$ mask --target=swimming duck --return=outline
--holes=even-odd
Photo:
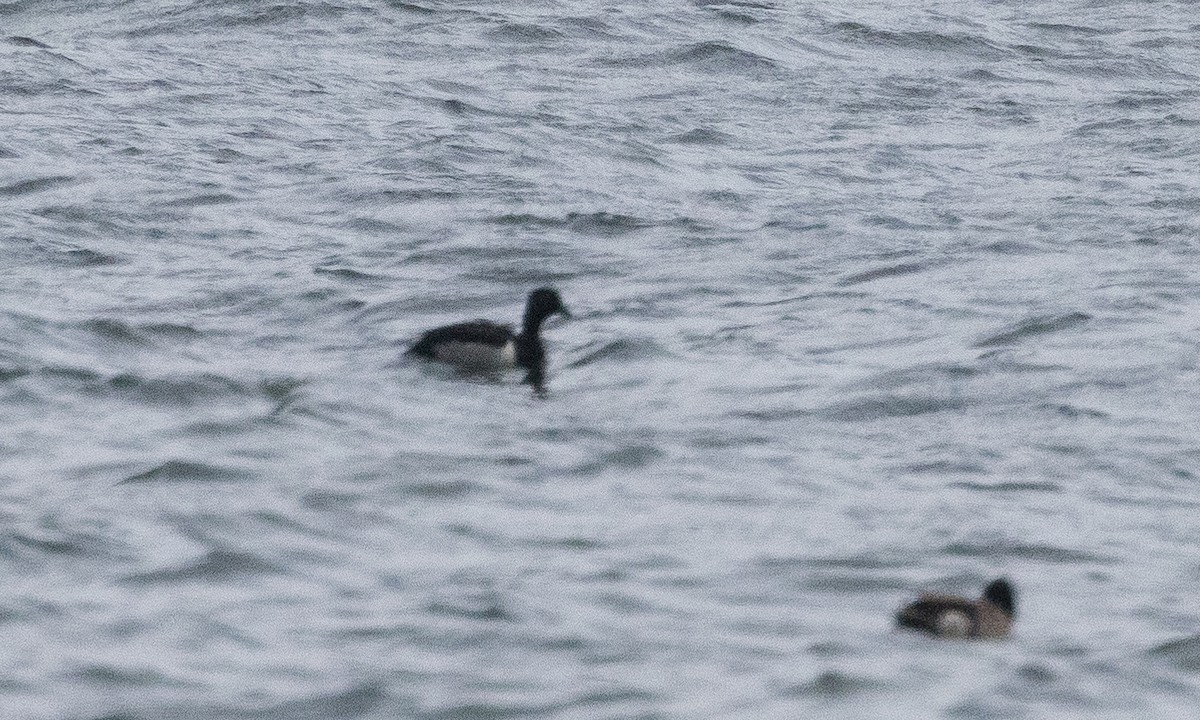
[[[540,328],[545,319],[556,313],[570,318],[570,314],[557,291],[551,288],[539,288],[529,294],[523,318],[521,333],[515,333],[511,325],[499,324],[484,320],[476,320],[439,327],[425,332],[407,352],[425,358],[445,362],[466,370],[493,371],[522,367],[528,372],[523,381],[531,384],[538,393],[544,392],[545,368],[545,351],[540,335]]]
[[[1007,636],[1015,616],[1015,591],[1007,579],[999,578],[987,585],[981,598],[975,600],[949,595],[933,593],[922,594],[918,600],[901,609],[896,615],[897,626],[919,630],[941,638],[1002,638]]]

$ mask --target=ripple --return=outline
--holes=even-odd
[[[51,365],[41,368],[38,374],[49,379],[60,380],[65,380],[73,382],[95,382],[101,380],[101,375],[93,370],[85,368],[69,367]]]
[[[360,283],[378,283],[387,279],[385,276],[366,272],[352,268],[344,267],[336,267],[320,266],[313,269],[314,274],[329,276],[342,281]]]
[[[424,6],[402,0],[386,0],[386,4],[390,7],[403,11],[423,15],[432,15],[436,14],[436,10]]]
[[[501,22],[500,26],[491,30],[484,34],[488,39],[527,44],[544,44],[563,40],[566,36],[556,29],[534,24],[511,22]]]
[[[727,145],[733,140],[733,136],[711,128],[695,128],[688,131],[668,136],[666,140],[673,143],[688,145],[711,145],[716,146]]]
[[[631,444],[601,453],[597,457],[580,464],[572,469],[572,474],[583,476],[594,476],[614,468],[631,470],[643,468],[660,460],[666,456],[665,452],[659,447],[645,444]]]
[[[461,589],[451,598],[439,598],[426,604],[426,611],[434,615],[492,622],[512,622],[516,620],[514,613],[509,609],[507,599],[499,592],[490,586],[490,581],[482,579],[459,578],[460,582],[467,583],[469,587]]]
[[[172,341],[188,341],[197,339],[203,336],[203,332],[188,324],[164,322],[150,323],[139,325],[138,329],[148,334]]]
[[[253,475],[245,470],[199,462],[179,460],[170,460],[152,468],[128,477],[117,484],[139,484],[163,482],[237,482],[251,479]]]
[[[905,566],[906,561],[894,560],[872,554],[854,554],[850,555],[841,555],[816,558],[806,561],[806,564],[817,567],[827,567],[865,570],[872,569],[891,569]],[[761,563],[767,567],[771,567],[773,561],[765,558]]]
[[[53,555],[83,555],[85,548],[76,542],[52,539],[33,538],[18,532],[6,533],[7,542],[2,544],[16,543],[36,550],[41,553]],[[10,554],[8,551],[3,554]]]
[[[497,225],[539,227],[565,227],[567,221],[552,217],[546,217],[531,213],[505,213],[490,217],[491,222]]]
[[[1010,329],[987,337],[974,343],[972,347],[980,348],[1014,344],[1029,338],[1075,328],[1084,324],[1092,319],[1091,315],[1080,312],[1072,312],[1067,314],[1036,316],[1020,321]]]
[[[1085,551],[1044,544],[1029,544],[999,540],[994,542],[984,543],[959,542],[946,545],[942,550],[945,554],[955,556],[992,558],[1011,557],[1051,563],[1067,564],[1076,563],[1094,563],[1109,564],[1113,562],[1113,558]]]
[[[349,10],[346,6],[316,2],[306,2],[295,4],[277,4],[240,13],[221,16],[209,20],[214,26],[241,27],[276,26],[294,23],[298,21],[311,18],[319,20],[335,18]]]
[[[903,469],[908,472],[926,474],[949,474],[953,475],[968,474],[983,474],[987,472],[986,468],[979,464],[965,461],[949,460],[942,459],[904,465]]]
[[[1046,31],[1054,34],[1083,36],[1090,37],[1102,35],[1111,34],[1112,31],[1085,26],[1062,23],[1053,23],[1033,22],[1026,25],[1032,29]]]
[[[649,227],[653,223],[633,216],[606,212],[580,213],[571,212],[566,217],[566,225],[572,229],[582,233],[591,233],[608,236],[622,235]]]
[[[301,497],[300,501],[304,508],[321,512],[329,512],[348,509],[353,507],[360,498],[357,494],[320,490],[307,493]]]
[[[103,318],[97,318],[81,322],[80,327],[94,334],[100,339],[105,341],[137,346],[143,346],[148,344],[145,338],[128,324],[119,320]]]
[[[1194,635],[1163,643],[1150,649],[1147,653],[1151,657],[1164,659],[1178,669],[1191,673],[1200,673],[1200,635]]]
[[[664,349],[651,339],[644,339],[620,338],[616,340],[605,342],[595,349],[582,348],[583,356],[564,365],[568,368],[577,368],[605,362],[631,362],[658,357],[665,353]]]
[[[714,6],[714,4],[708,4],[696,3],[723,21],[740,25],[754,25],[761,21],[752,14],[745,12],[735,11],[727,7]],[[737,3],[727,3],[731,6]]]
[[[30,369],[22,367],[6,366],[8,367],[0,367],[0,383],[12,381],[32,374]]]
[[[31,47],[43,49],[50,49],[51,46],[41,42],[33,38],[22,36],[9,36],[6,41],[18,47]]]
[[[238,580],[250,577],[276,573],[280,571],[269,563],[249,553],[220,549],[216,549],[206,553],[203,557],[171,568],[129,575],[124,578],[124,582],[136,585],[146,585],[167,584],[191,581],[211,581]]]
[[[854,22],[839,22],[830,27],[834,33],[853,43],[871,47],[890,47],[914,50],[966,53],[979,58],[998,59],[1009,56],[1005,50],[980,36],[971,34],[949,34],[933,31],[920,30],[916,31],[893,31],[878,29],[862,23]]]
[[[16,197],[50,190],[74,182],[75,178],[71,176],[49,176],[16,182],[8,185],[0,186],[0,197]]]
[[[1011,482],[987,483],[965,482],[952,482],[949,486],[955,488],[984,492],[1062,492],[1062,487],[1058,483],[1048,482],[1023,482],[1009,481]]]
[[[529,703],[504,705],[504,704],[479,702],[458,704],[450,707],[425,713],[418,716],[418,720],[507,720],[515,718],[527,718],[554,717],[561,708],[558,704],[541,704]]]
[[[805,579],[802,585],[815,592],[841,594],[856,594],[868,592],[899,590],[907,585],[902,581],[887,577],[880,577],[859,573],[848,574],[825,572],[820,572]]]
[[[36,530],[24,531],[16,530],[0,533],[0,556],[35,558],[43,560],[49,557],[88,558],[94,559],[111,558],[120,555],[120,549],[108,538],[91,531],[82,531],[59,527],[57,522],[43,521]]]
[[[1024,242],[1017,240],[1002,240],[998,241],[990,242],[980,246],[981,250],[1003,256],[1018,256],[1031,255],[1040,252],[1041,249],[1030,243]]]
[[[442,481],[426,480],[405,485],[405,490],[414,497],[435,499],[440,498],[454,498],[466,496],[480,491],[484,487],[477,483],[467,480],[448,480]]]
[[[849,422],[865,422],[898,417],[909,417],[954,410],[961,410],[969,405],[964,398],[929,396],[901,396],[889,395],[880,397],[870,397],[858,400],[842,402],[822,409],[821,414],[830,419]]]
[[[1159,109],[1173,106],[1185,101],[1189,104],[1194,103],[1195,93],[1166,93],[1158,91],[1141,91],[1127,93],[1111,101],[1111,105],[1117,108],[1132,110],[1147,108]]]
[[[598,705],[611,705],[632,702],[630,701],[645,702],[659,699],[658,695],[640,688],[625,686],[618,686],[606,689],[587,692],[580,695],[571,705],[583,708],[593,708]]]
[[[921,272],[935,266],[930,263],[901,263],[860,272],[846,277],[838,281],[835,285],[842,286],[849,286],[887,278]]]
[[[234,203],[242,201],[241,199],[233,195],[226,193],[202,193],[163,202],[159,204],[164,207],[181,208],[195,208]]]
[[[132,373],[124,373],[107,380],[106,386],[127,400],[160,405],[179,406],[194,405],[221,397],[246,397],[251,395],[250,391],[240,383],[217,375],[205,374],[189,377],[148,378]]]
[[[1159,198],[1145,203],[1145,206],[1157,210],[1172,209],[1196,211],[1200,209],[1200,196],[1184,196],[1186,197],[1164,198]]]
[[[129,688],[148,687],[179,686],[184,684],[171,680],[168,676],[157,670],[148,668],[140,668],[120,667],[109,664],[91,664],[69,674],[78,681],[96,683],[110,688],[121,687]]]
[[[653,222],[633,216],[603,211],[589,213],[571,212],[562,217],[551,217],[528,213],[509,213],[493,216],[490,221],[499,225],[536,228],[566,228],[585,234],[595,234],[607,236],[618,236],[653,226]]]
[[[1102,411],[1063,403],[1058,404],[1052,403],[1045,403],[1038,405],[1039,409],[1049,410],[1061,416],[1069,418],[1079,418],[1098,419],[1103,420],[1112,418],[1110,414]]]
[[[258,389],[268,400],[277,403],[281,406],[292,401],[296,398],[298,389],[305,385],[307,381],[298,378],[286,377],[281,377],[262,381]]]
[[[789,696],[801,697],[842,698],[877,689],[880,684],[871,679],[837,670],[825,670],[808,682],[790,686],[783,689],[783,693]]]
[[[102,267],[120,264],[125,261],[117,256],[83,247],[72,247],[53,250],[53,259],[60,264],[75,267]]]
[[[374,682],[366,682],[355,685],[344,691],[330,694],[319,695],[252,710],[236,715],[249,720],[350,720],[370,714],[390,698],[382,684]],[[400,717],[401,715],[388,712],[387,717]]]
[[[776,64],[767,58],[749,51],[743,50],[725,41],[706,41],[686,45],[665,51],[619,59],[600,61],[604,65],[633,68],[685,66],[691,66],[697,69],[723,73],[756,73],[776,70]]]

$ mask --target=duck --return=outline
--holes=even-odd
[[[974,600],[957,596],[937,593],[924,593],[914,602],[900,609],[896,616],[896,622],[899,627],[917,630],[939,638],[958,639],[986,638],[995,639],[1007,637],[1016,614],[1016,593],[1010,581],[1005,578],[998,578],[986,586],[981,597]]]
[[[475,320],[443,326],[426,331],[408,350],[409,354],[446,363],[467,371],[499,371],[521,367],[527,372],[523,382],[531,384],[538,394],[545,393],[545,350],[540,334],[542,324],[549,317],[556,314],[569,318],[571,314],[556,289],[547,286],[533,290],[528,296],[520,330],[517,334],[511,325],[482,320]]]

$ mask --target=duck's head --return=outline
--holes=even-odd
[[[1015,618],[1016,594],[1010,582],[1005,578],[999,578],[987,585],[984,591],[983,598],[998,607],[1010,618]]]
[[[548,317],[554,314],[559,314],[565,317],[572,316],[563,302],[558,291],[552,288],[540,288],[531,292],[528,298],[525,314],[526,323],[538,324]]]

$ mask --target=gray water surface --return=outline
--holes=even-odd
[[[1191,718],[1200,688],[1198,361],[1200,319],[1200,19],[1192,2],[658,2],[46,2],[0,2],[0,633],[0,716],[22,720],[656,718]],[[467,377],[406,359],[402,351],[425,327],[478,316],[515,321],[530,288],[558,286],[576,317],[549,325],[550,395],[539,400],[513,376]],[[1020,592],[1015,636],[1005,642],[946,644],[892,630],[892,612],[924,588],[972,594],[1001,574]]]

